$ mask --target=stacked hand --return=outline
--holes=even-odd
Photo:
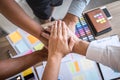
[[[48,53],[48,57],[55,56],[63,57],[72,51],[74,45],[74,41],[72,37],[69,37],[68,39],[68,31],[67,27],[65,23],[61,21],[56,21],[54,25],[51,27],[51,32],[50,30],[51,34],[50,35],[45,33],[42,34],[42,36],[48,39],[49,39],[48,49],[49,55]]]

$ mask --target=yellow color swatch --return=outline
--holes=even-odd
[[[94,68],[94,66],[92,62],[92,61],[85,59],[84,59],[80,61],[83,69],[86,70]]]
[[[77,75],[79,76],[75,76],[74,75],[73,80],[85,80],[83,75]]]
[[[13,43],[15,43],[22,39],[22,37],[18,31],[14,32],[9,35],[9,37]]]
[[[31,35],[30,35],[27,37],[31,44],[33,44],[37,42],[38,40],[38,39]]]
[[[33,73],[32,70],[32,68],[30,68],[22,72],[22,74],[24,77]]]
[[[77,72],[81,71],[80,70],[79,66],[78,61],[75,61],[74,63],[76,71]]]
[[[41,50],[44,46],[44,44],[43,43],[39,43],[38,45],[34,47],[35,50],[38,51],[36,50]]]

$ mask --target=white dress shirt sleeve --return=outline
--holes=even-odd
[[[105,45],[101,44],[103,45],[97,44],[96,45],[96,41],[92,41],[94,42],[91,42],[88,48],[86,55],[87,58],[97,62],[99,63],[103,63],[102,64],[107,66],[110,67],[116,71],[119,71],[120,73],[120,43],[116,44],[118,45],[115,45],[111,44],[113,45],[107,44],[109,45]]]
[[[87,4],[91,1],[89,0],[73,0],[69,8],[68,13],[70,13],[78,17],[80,17]]]

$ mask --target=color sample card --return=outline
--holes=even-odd
[[[37,52],[37,50],[41,50],[44,46],[44,44],[42,43],[37,44],[39,45],[34,46],[34,48]]]
[[[30,54],[34,51],[30,50],[25,53],[26,54]]]
[[[85,72],[85,80],[100,80],[98,75],[97,74],[96,70],[92,69],[90,70]]]
[[[80,68],[78,62],[78,61],[75,61],[74,63],[76,71],[77,72],[81,71],[80,70]]]
[[[15,46],[20,53],[23,53],[29,50],[29,49],[25,42],[21,41],[20,42],[15,45]]]
[[[69,62],[68,65],[71,73],[74,74],[76,72],[74,64],[75,63]]]
[[[21,40],[22,38],[21,34],[17,31],[14,32],[9,35],[10,40],[14,43],[15,43]]]
[[[84,75],[82,74],[80,75],[74,76],[72,80],[85,80],[84,77]]]
[[[31,35],[30,35],[27,37],[31,44],[33,44],[37,42],[38,40],[38,39]]]
[[[86,70],[94,68],[93,64],[90,60],[84,59],[83,59],[79,62],[81,62],[82,68],[84,70]]]
[[[32,70],[32,68],[30,68],[22,72],[22,74],[24,77],[28,75],[33,73]]]

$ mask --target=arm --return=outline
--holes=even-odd
[[[31,54],[16,58],[11,58],[6,60],[0,61],[0,80],[2,80],[12,76],[16,74],[21,72],[21,71],[25,70],[30,67],[41,61],[43,61],[47,59],[47,51],[45,48],[39,51],[37,51]]]
[[[41,26],[27,15],[19,5],[13,0],[0,0],[0,13],[1,13],[8,19],[13,23],[22,29],[28,32],[36,37],[42,41],[42,42],[46,43],[45,39],[42,37],[40,35],[43,30]]]
[[[98,41],[95,41],[91,42],[87,50],[86,55],[87,58],[102,64],[112,68],[113,70],[118,71],[120,72],[120,61],[119,63],[120,59],[120,43],[119,43],[116,45],[109,45],[111,44],[107,45],[102,45],[97,43],[96,45],[96,42]]]
[[[65,23],[62,23],[60,20],[57,25],[57,21],[55,24],[52,28],[51,33],[49,40],[48,53],[49,51],[48,60],[48,61],[46,65],[45,70],[43,75],[42,80],[57,80],[58,78],[59,71],[62,58],[63,57],[69,53],[70,52],[71,52],[74,45],[74,42],[71,37],[68,44],[67,33],[67,31]]]
[[[94,42],[89,43],[85,41],[80,40],[76,40],[73,50],[73,52],[77,52],[75,53],[86,56],[88,59],[92,60],[107,66],[110,67],[116,71],[120,71],[120,61],[119,63],[120,59],[120,44],[116,45],[103,45],[102,43],[102,46],[99,42],[99,44],[96,44],[97,40],[93,41]]]
[[[75,26],[78,21],[78,17],[81,17],[81,15],[83,11],[87,5],[90,1],[91,0],[73,0],[69,8],[68,12],[64,18],[63,21],[65,21],[65,22],[70,29],[71,30],[73,31],[71,32],[75,32]]]

